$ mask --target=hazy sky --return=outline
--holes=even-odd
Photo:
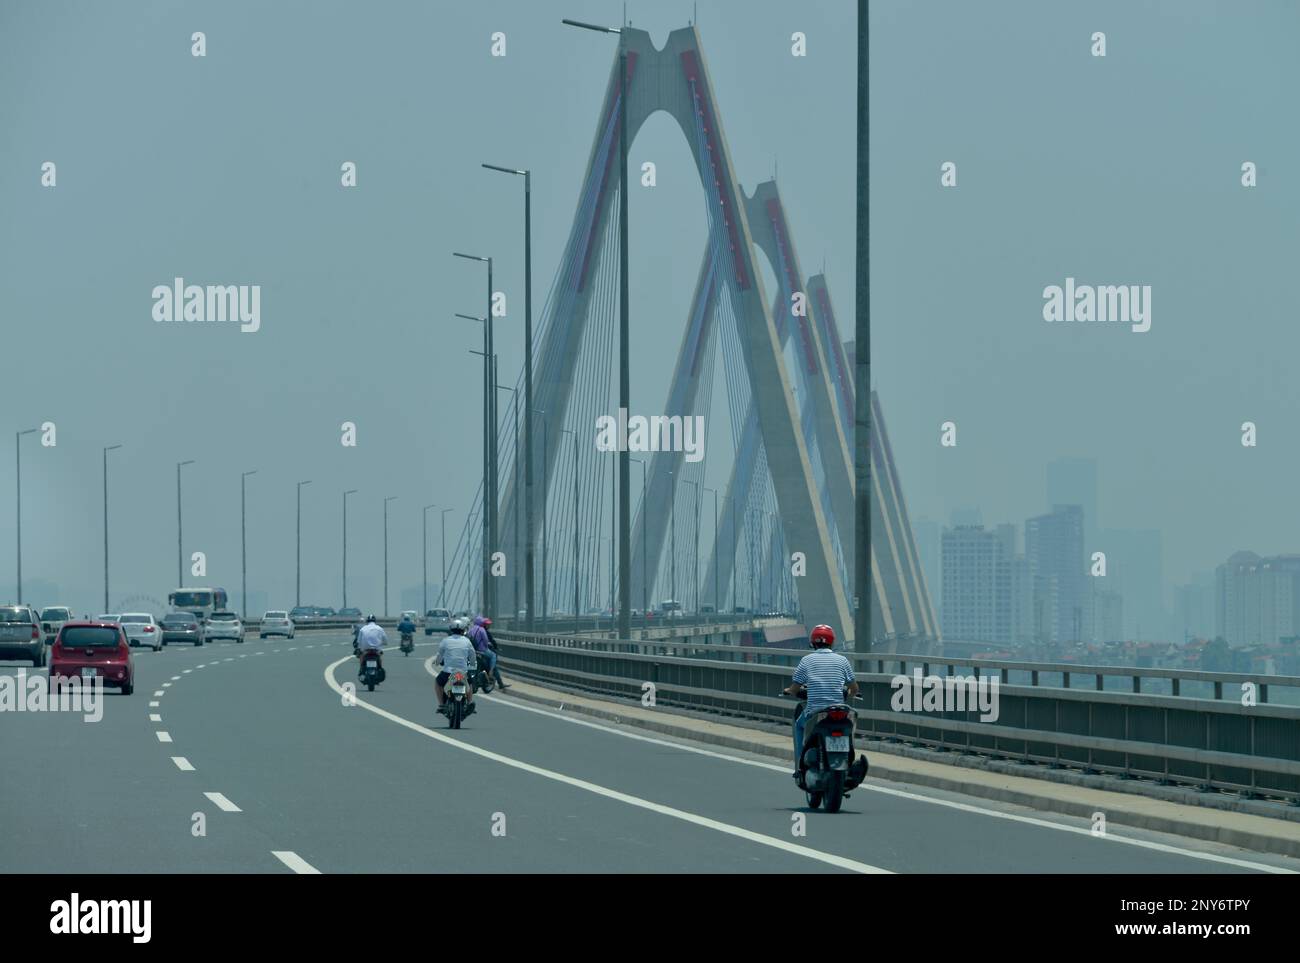
[[[239,472],[258,469],[249,482],[249,587],[292,604],[295,481],[313,479],[304,492],[303,601],[339,605],[341,490],[350,487],[350,602],[378,608],[382,497],[390,494],[392,594],[419,583],[421,505],[451,506],[456,533],[478,485],[479,331],[449,315],[482,311],[482,269],[450,258],[454,248],[494,254],[511,313],[498,327],[502,380],[513,385],[522,359],[521,186],[477,167],[483,161],[534,169],[534,299],[539,311],[568,234],[615,41],[562,27],[561,16],[617,24],[623,5],[605,0],[329,3],[9,2],[0,5],[0,262],[8,362],[0,436],[50,420],[59,426],[56,449],[24,437],[24,580],[52,579],[76,607],[98,607],[102,586],[100,447],[110,443],[114,593],[164,597],[176,580],[175,462],[185,458],[185,550],[207,552],[210,583],[239,586]],[[1104,526],[1162,529],[1169,582],[1212,567],[1234,550],[1300,551],[1290,510],[1297,457],[1294,305],[1288,294],[1298,247],[1300,143],[1293,102],[1300,85],[1300,8],[1291,2],[935,2],[872,4],[872,242],[873,368],[911,513],[944,519],[955,506],[979,506],[989,524],[1045,511],[1045,463],[1063,455],[1097,457]],[[825,265],[843,334],[853,337],[856,5],[840,0],[701,0],[698,23],[732,157],[747,191],[779,165],[782,194],[805,272]],[[705,240],[703,193],[676,123],[655,115],[632,146],[631,164],[656,161],[659,186],[630,192],[635,407],[661,411]],[[151,290],[179,275],[194,284],[261,284],[262,330],[153,322]],[[1042,290],[1066,281],[1152,286],[1152,328],[1044,322]],[[12,453],[0,463],[0,589],[15,578]],[[629,3],[629,19],[659,41],[692,16],[687,2]],[[941,422],[957,422],[957,448],[939,447]],[[342,162],[357,162],[358,188],[339,186]],[[1241,447],[1241,422],[1258,424],[1259,447]],[[358,447],[339,445],[341,422],[358,424]],[[939,187],[942,162],[957,163],[957,188]],[[794,30],[808,34],[808,57],[789,55]],[[705,484],[725,484],[726,464],[711,459]],[[1242,162],[1257,164],[1259,187],[1241,187]],[[40,186],[43,162],[57,163],[57,188]],[[191,33],[206,32],[207,57],[191,57]],[[507,34],[507,57],[490,56],[492,32]],[[1107,56],[1091,56],[1093,32],[1105,31]]]

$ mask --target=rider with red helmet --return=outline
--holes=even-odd
[[[835,639],[834,631],[830,625],[819,624],[810,632],[810,643],[814,651],[801,659],[794,673],[792,684],[784,690],[786,694],[805,698],[805,709],[794,721],[795,778],[799,778],[799,764],[803,742],[805,720],[814,712],[856,696],[859,690],[850,662],[846,657],[832,651]]]

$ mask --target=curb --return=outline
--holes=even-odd
[[[1090,822],[1097,809],[1095,805],[1009,787],[963,781],[959,776],[941,776],[901,769],[880,761],[881,755],[906,757],[963,768],[980,769],[1021,779],[1042,778],[1041,773],[1026,774],[1016,771],[1016,765],[986,761],[981,765],[964,764],[958,759],[931,758],[955,753],[938,754],[885,743],[880,740],[862,740],[862,750],[873,752],[869,777],[961,794],[1079,818]],[[1300,837],[1292,838],[1181,818],[1174,813],[1158,815],[1109,803],[1104,810],[1106,822],[1227,845],[1250,851],[1300,858]],[[567,701],[563,698],[524,693],[515,688],[509,693],[516,698],[554,708],[565,707],[567,711],[680,738],[688,741],[736,749],[788,762],[790,754],[760,742],[726,734],[701,731],[674,719],[691,717],[667,715],[663,722],[620,714],[617,704],[590,693],[575,691],[572,695],[609,705],[609,709]],[[1120,795],[1120,791],[1097,782],[1106,778],[1072,773],[1075,778],[1052,781]],[[1144,798],[1154,798],[1171,806],[1196,805],[1142,792]],[[550,688],[528,678],[526,684],[539,688]],[[1235,807],[1225,805],[1211,808],[1239,812]]]

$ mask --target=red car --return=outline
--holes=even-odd
[[[125,632],[119,624],[106,622],[74,621],[65,623],[58,633],[49,658],[49,679],[52,686],[57,678],[77,677],[86,680],[99,677],[105,687],[119,688],[124,695],[132,695],[134,688],[134,669],[133,658]]]

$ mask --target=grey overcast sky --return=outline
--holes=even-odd
[[[478,482],[478,332],[448,318],[481,310],[482,272],[449,257],[453,248],[494,253],[512,313],[500,327],[502,381],[514,383],[521,359],[520,187],[479,166],[481,161],[534,169],[535,299],[549,288],[571,220],[615,44],[559,25],[561,16],[617,24],[623,5],[605,0],[433,2],[4,2],[0,11],[0,269],[7,365],[0,433],[56,422],[57,448],[24,438],[24,582],[52,581],[76,608],[97,608],[102,590],[100,446],[112,443],[113,595],[163,598],[175,582],[175,462],[186,458],[186,549],[207,552],[210,584],[239,585],[239,472],[258,469],[249,482],[249,586],[278,606],[292,603],[294,482],[304,478],[303,601],[339,605],[340,492],[351,487],[350,602],[380,607],[381,498],[392,494],[392,595],[419,583],[421,505],[452,507],[457,532]],[[1175,583],[1245,547],[1265,553],[1300,550],[1291,510],[1297,457],[1294,300],[1300,154],[1293,99],[1300,86],[1300,5],[1288,2],[877,2],[872,4],[872,235],[873,373],[913,517],[976,504],[990,523],[1045,511],[1044,465],[1065,454],[1098,458],[1102,524],[1163,531],[1166,579]],[[853,337],[856,5],[844,0],[700,0],[699,26],[730,149],[746,191],[779,166],[781,188],[805,272],[825,264],[843,335]],[[630,159],[658,163],[658,187],[630,193],[635,408],[661,410],[706,231],[702,190],[677,126],[659,114],[641,130]],[[261,284],[262,330],[153,322],[151,289],[179,275],[194,284]],[[1043,321],[1042,288],[1070,277],[1082,284],[1152,285],[1152,330]],[[12,456],[0,466],[0,595],[15,581]],[[659,41],[691,17],[691,2],[629,2],[628,17]],[[358,188],[339,187],[342,162],[357,162]],[[957,448],[939,447],[939,425],[957,422]],[[339,445],[341,421],[359,425],[356,449]],[[1241,422],[1258,424],[1259,447],[1241,447]],[[957,163],[958,187],[939,187],[942,162]],[[1241,187],[1242,162],[1258,164],[1259,187]],[[790,56],[791,32],[807,34],[808,56]],[[493,31],[507,34],[507,57],[489,56]],[[57,163],[58,187],[40,186],[43,162]],[[206,32],[207,57],[191,57],[190,35]],[[1106,57],[1090,55],[1093,32],[1106,32]],[[725,465],[710,460],[707,484],[725,483]]]

